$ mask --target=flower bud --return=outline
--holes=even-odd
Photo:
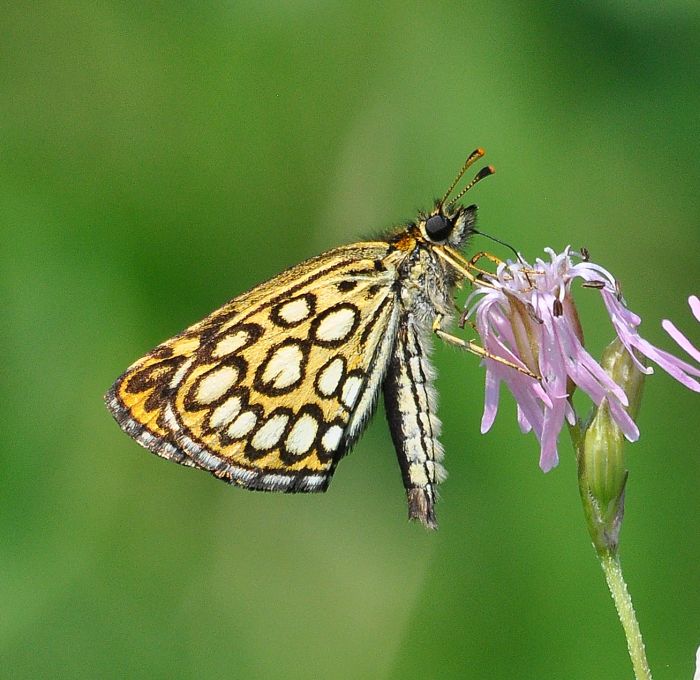
[[[601,360],[601,366],[608,374],[626,393],[629,403],[627,410],[632,419],[636,420],[642,396],[645,374],[640,371],[632,356],[617,337],[603,352]],[[642,365],[646,365],[644,357],[635,351],[636,358]]]
[[[624,464],[624,434],[611,414],[609,402],[604,398],[583,433],[579,451],[579,482],[586,509],[589,531],[597,551],[605,550],[616,553],[624,510],[624,491],[628,473]],[[601,364],[610,377],[624,390],[629,402],[628,411],[632,417],[636,416],[640,403],[644,376],[620,341],[616,339],[604,351]]]
[[[608,402],[604,399],[584,433],[579,461],[579,477],[581,488],[587,508],[589,530],[597,550],[604,547],[614,552],[617,546],[624,509],[624,490],[627,477],[627,472],[624,465],[624,436],[611,416]]]

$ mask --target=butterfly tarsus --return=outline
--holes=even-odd
[[[445,331],[441,327],[443,316],[438,314],[433,323],[433,331],[439,338],[447,343],[465,350],[478,356],[485,359],[490,359],[527,375],[537,380],[541,379],[539,375],[533,374],[530,370],[491,353],[479,345],[472,341],[463,339]]]

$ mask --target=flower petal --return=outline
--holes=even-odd
[[[689,304],[694,315],[697,321],[700,322],[700,299],[695,295],[691,295],[688,299]]]
[[[664,319],[662,322],[662,326],[677,344],[696,361],[700,362],[700,350],[694,347],[690,341],[685,336],[670,320]]]
[[[484,434],[490,430],[497,414],[499,401],[500,385],[500,381],[496,376],[492,370],[487,367],[485,379],[485,390],[484,409],[481,422],[481,433]]]

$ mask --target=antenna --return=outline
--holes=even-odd
[[[481,169],[471,181],[459,192],[455,198],[451,200],[449,205],[453,205],[455,203],[468,191],[475,185],[482,180],[487,177],[495,173],[495,168],[490,165]]]
[[[477,160],[485,155],[485,150],[482,148],[478,148],[469,155],[452,183],[439,203],[442,207],[447,199],[467,170]]]

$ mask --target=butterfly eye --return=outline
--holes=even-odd
[[[453,228],[453,225],[445,216],[438,214],[432,216],[426,221],[425,228],[427,236],[434,241],[441,241],[445,240]]]

